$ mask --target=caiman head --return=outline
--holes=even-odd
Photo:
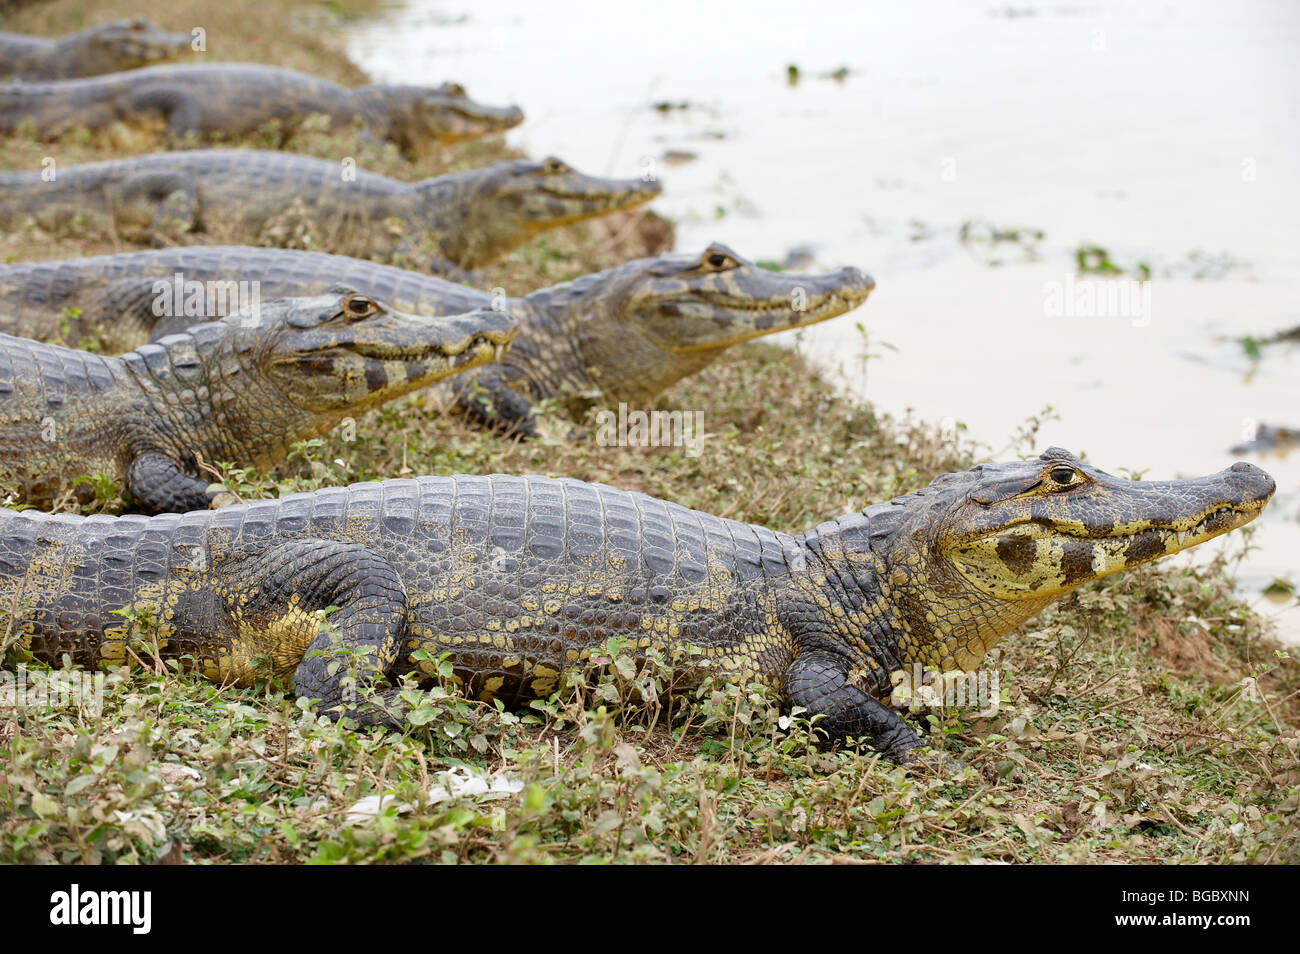
[[[326,295],[282,300],[264,304],[254,316],[232,316],[222,321],[238,326],[240,350],[250,355],[249,362],[262,372],[278,393],[303,412],[325,415],[360,412],[460,371],[500,359],[518,329],[515,319],[506,313],[488,309],[443,318],[403,313],[350,289],[336,288]]]
[[[505,131],[520,124],[525,117],[518,106],[495,107],[478,103],[469,98],[464,87],[455,83],[445,83],[437,87],[403,86],[373,86],[357,88],[356,93],[373,108],[382,109],[390,118],[390,136],[406,154],[422,153],[430,143],[451,143]]]
[[[761,268],[721,243],[712,243],[699,255],[671,253],[639,260],[526,297],[530,306],[546,309],[563,325],[574,324],[575,347],[607,396],[619,401],[648,401],[679,380],[707,366],[727,347],[764,335],[814,324],[845,313],[863,303],[876,285],[871,277],[852,267],[821,275],[778,273]]]
[[[899,640],[900,661],[969,671],[1004,634],[1064,595],[1090,581],[1193,547],[1254,520],[1274,493],[1275,483],[1267,473],[1249,463],[1238,463],[1220,473],[1193,479],[1165,481],[1131,481],[1113,476],[1054,446],[1033,460],[976,467],[968,472],[943,475],[920,491],[823,525],[807,538],[839,571],[839,579],[872,577],[862,592],[876,592],[887,602]]]
[[[77,58],[80,64],[79,73],[87,76],[132,69],[175,58],[190,50],[192,38],[189,34],[165,33],[146,20],[124,20],[94,26],[65,38],[60,44],[60,53]]]
[[[600,178],[579,172],[555,157],[539,161],[506,161],[483,168],[427,180],[418,186],[431,202],[431,215],[455,226],[447,230],[440,250],[447,260],[468,269],[491,263],[545,230],[645,204],[661,193],[662,187],[656,180]]]

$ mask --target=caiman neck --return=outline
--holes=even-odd
[[[176,455],[197,451],[207,461],[229,460],[264,466],[281,458],[291,444],[328,429],[345,415],[341,414],[332,421],[297,406],[285,396],[262,370],[259,347],[235,334],[219,341],[197,342],[190,334],[167,343],[168,360],[154,365],[139,359],[126,363],[152,416],[151,435]]]
[[[945,671],[976,669],[984,657],[1002,638],[1055,601],[1057,596],[1017,600],[1003,600],[980,593],[954,573],[936,578],[935,567],[925,567],[913,551],[900,556],[895,554],[882,569],[882,593],[893,608],[899,631],[899,652],[905,665],[918,663]]]
[[[623,315],[621,297],[609,294],[606,283],[580,279],[533,292],[520,300],[521,326],[528,328],[536,338],[547,337],[564,342],[565,364],[571,369],[567,385],[578,390],[599,389],[609,401],[638,405],[647,404],[672,385],[712,363],[722,349],[707,349],[677,354],[646,339]],[[545,369],[538,368],[538,376],[545,379]]]
[[[798,538],[813,569],[805,574],[791,573],[796,590],[804,590],[837,634],[840,645],[854,647],[888,669],[919,664],[944,671],[973,670],[1000,639],[1056,600],[1056,596],[1026,600],[1001,600],[977,592],[955,573],[939,575],[914,549],[906,548],[885,553],[861,546],[846,550],[836,533],[813,533]],[[836,522],[855,527],[856,514]]]
[[[365,125],[372,135],[386,138],[398,118],[394,114],[393,101],[387,96],[387,87],[380,85],[366,85],[342,91],[351,97],[352,103],[361,116]]]

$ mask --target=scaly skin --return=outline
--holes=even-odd
[[[872,279],[852,267],[824,275],[777,274],[762,269],[716,242],[698,255],[667,254],[635,261],[521,297],[496,300],[488,292],[376,263],[320,253],[241,247],[186,247],[65,261],[0,266],[0,330],[42,340],[87,341],[111,351],[126,350],[204,317],[223,314],[219,301],[198,300],[183,320],[160,320],[153,315],[154,282],[180,274],[186,282],[259,281],[264,296],[316,294],[338,280],[402,309],[419,314],[452,314],[500,306],[520,320],[520,334],[502,361],[458,377],[462,403],[487,425],[532,434],[532,402],[568,392],[602,391],[610,400],[644,406],[673,384],[714,361],[726,347],[748,339],[825,320],[857,307],[875,286]]]
[[[494,359],[512,338],[517,325],[509,315],[491,310],[440,319],[397,312],[347,288],[316,297],[265,302],[256,313],[207,323],[116,358],[0,335],[0,488],[31,505],[47,507],[66,492],[90,493],[74,483],[79,476],[107,475],[147,512],[178,511],[220,504],[234,499],[201,468],[219,461],[268,467],[284,458],[292,444],[323,434],[343,420],[460,370]]]
[[[31,218],[52,231],[78,217],[100,216],[120,229],[140,226],[159,234],[180,235],[199,226],[269,239],[264,230],[285,214],[309,224],[314,240],[323,247],[375,257],[432,252],[432,259],[468,269],[488,264],[547,229],[641,205],[659,194],[661,186],[638,179],[608,179],[583,175],[557,159],[506,161],[483,168],[408,183],[327,161],[284,152],[228,149],[169,152],[57,169],[54,181],[45,181],[40,173],[0,173],[0,229]]]
[[[970,669],[1004,635],[1068,591],[1092,579],[1187,548],[1254,519],[1275,490],[1271,477],[1247,463],[1199,480],[1137,483],[1115,478],[1054,447],[1040,458],[945,475],[920,492],[840,517],[797,537],[731,521],[612,487],[533,476],[428,477],[329,489],[283,499],[158,518],[80,518],[0,511],[0,620],[0,629],[41,660],[57,665],[65,653],[84,666],[124,662],[130,631],[120,611],[157,622],[159,649],[215,681],[249,684],[259,674],[293,675],[296,691],[371,724],[402,725],[397,689],[358,703],[324,654],[337,642],[390,677],[429,672],[434,664],[412,653],[446,654],[469,694],[514,703],[555,691],[565,670],[581,665],[611,637],[624,637],[640,657],[655,648],[682,665],[684,683],[712,671],[729,680],[759,680],[806,709],[832,738],[857,737],[899,762],[911,759],[922,740],[887,704],[892,674],[917,664]],[[324,631],[318,611],[338,606]]]
[[[96,25],[58,40],[19,34],[0,32],[0,78],[11,77],[26,80],[52,80],[84,77],[132,69],[179,56],[189,51],[192,37],[188,34],[165,33],[146,20],[124,20]]]
[[[374,85],[349,88],[291,69],[252,63],[166,64],[96,77],[16,84],[0,87],[0,132],[26,128],[45,140],[78,128],[101,129],[116,122],[145,129],[161,121],[174,140],[253,133],[274,120],[289,135],[309,116],[324,114],[339,128],[359,121],[375,139],[392,141],[408,156],[423,152],[432,142],[446,143],[503,131],[519,124],[524,118],[518,107],[490,107],[471,101],[458,83],[432,87]]]

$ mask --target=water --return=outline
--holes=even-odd
[[[558,0],[542,5],[486,0],[412,0],[354,28],[349,53],[379,80],[411,82],[461,81],[485,103],[518,102],[529,118],[509,139],[536,157],[555,153],[587,172],[660,175],[667,191],[654,207],[678,221],[678,250],[697,250],[714,238],[757,260],[783,260],[793,247],[808,246],[818,269],[857,264],[875,275],[879,288],[860,312],[804,332],[799,345],[881,409],[947,424],[1000,452],[1023,421],[1050,403],[1058,417],[1043,426],[1036,445],[1068,447],[1113,472],[1128,468],[1159,479],[1218,471],[1239,457],[1228,452],[1259,422],[1300,428],[1300,346],[1267,344],[1255,361],[1240,342],[1300,325],[1300,6],[1293,2],[1159,3],[1022,0],[1010,6],[949,0],[915,3],[700,3],[663,0],[652,5]],[[1269,470],[1280,484],[1238,578],[1251,595],[1279,576],[1300,583],[1300,458],[1297,454],[1247,457]],[[1128,309],[1089,310],[1077,285],[1076,250],[1101,246],[1126,278],[1152,273]],[[1300,643],[1296,599],[1257,600],[1288,640]],[[966,222],[975,238],[1022,228],[1018,241],[960,241]],[[695,160],[673,165],[669,151],[693,153]],[[1057,316],[1066,297],[1075,305],[1073,318]]]

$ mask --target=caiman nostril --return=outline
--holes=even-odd
[[[1250,487],[1252,494],[1261,499],[1269,497],[1276,491],[1276,484],[1273,478],[1267,472],[1255,465],[1248,462],[1236,462],[1229,468],[1228,472],[1246,477],[1251,483]]]
[[[874,289],[876,285],[874,278],[870,275],[856,268],[850,267],[846,267],[843,271],[846,281],[857,283],[865,288],[869,291]]]

